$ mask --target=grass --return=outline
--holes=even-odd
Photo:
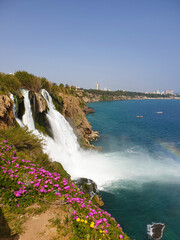
[[[22,128],[18,126],[14,126],[16,127],[9,127],[8,129],[4,130],[0,130],[0,134],[4,136],[11,144],[15,146],[15,148],[19,151],[23,151],[27,150],[29,151],[40,152],[42,148],[42,139],[41,139],[34,135],[25,127],[26,128]]]

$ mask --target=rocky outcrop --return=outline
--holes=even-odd
[[[101,207],[104,205],[104,201],[103,203],[101,196],[100,198],[99,193],[96,183],[93,180],[85,178],[78,178],[78,179],[74,181],[77,186],[82,192],[87,193],[88,193],[91,198],[94,202],[95,204]]]
[[[33,107],[33,111],[35,115],[43,112],[47,112],[47,105],[46,101],[42,96],[41,94],[33,91],[30,91],[29,94],[31,104]]]
[[[66,118],[69,122],[70,124],[73,128],[75,132],[75,133],[78,137],[79,140],[80,138],[81,143],[87,146],[91,146],[89,142],[92,141],[93,141],[98,137],[99,133],[92,130],[92,128],[90,124],[86,118],[86,116],[82,109],[81,109],[79,100],[78,98],[71,95],[67,95],[60,93],[60,95],[63,101],[63,111],[62,113]]]
[[[36,101],[35,102],[37,111],[41,113],[44,112],[48,111],[47,110],[47,104],[45,100],[40,93],[36,93],[35,91],[35,99]]]
[[[155,240],[160,240],[162,238],[164,229],[165,228],[165,224],[163,223],[153,223],[152,225],[148,224],[147,227],[147,234],[149,235],[150,239]]]
[[[45,100],[41,94],[33,91],[30,91],[29,94],[31,104],[32,112],[35,123],[37,129],[41,131],[45,134],[47,134],[52,137],[53,137],[50,125],[47,119],[46,115],[48,108],[46,100]]]
[[[0,95],[0,129],[5,129],[16,124],[16,122],[13,112],[13,101],[6,95]]]
[[[94,108],[88,107],[86,104],[82,109],[82,110],[85,114],[86,115],[91,114],[89,113],[94,113],[96,112],[92,109]]]

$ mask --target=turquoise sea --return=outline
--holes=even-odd
[[[148,239],[147,232],[147,224],[154,222],[161,222],[166,224],[162,240],[180,240],[180,100],[130,100],[128,101],[100,102],[87,104],[95,109],[95,113],[87,116],[94,130],[100,131],[100,138],[94,144],[94,145],[103,147],[103,153],[111,156],[112,165],[114,160],[114,156],[118,156],[121,163],[118,170],[122,177],[111,183],[104,186],[101,194],[105,204],[104,208],[112,214],[131,238],[131,239],[142,240]],[[143,118],[136,118],[141,115]]]

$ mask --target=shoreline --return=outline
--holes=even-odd
[[[180,100],[180,97],[176,97],[178,98],[137,98],[125,99],[121,99],[107,100],[92,101],[86,102],[86,104],[100,102],[107,102],[122,101],[137,100]]]

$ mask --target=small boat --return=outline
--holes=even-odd
[[[143,118],[143,116],[135,116],[138,118]]]
[[[164,112],[155,112],[158,114],[162,114]]]

